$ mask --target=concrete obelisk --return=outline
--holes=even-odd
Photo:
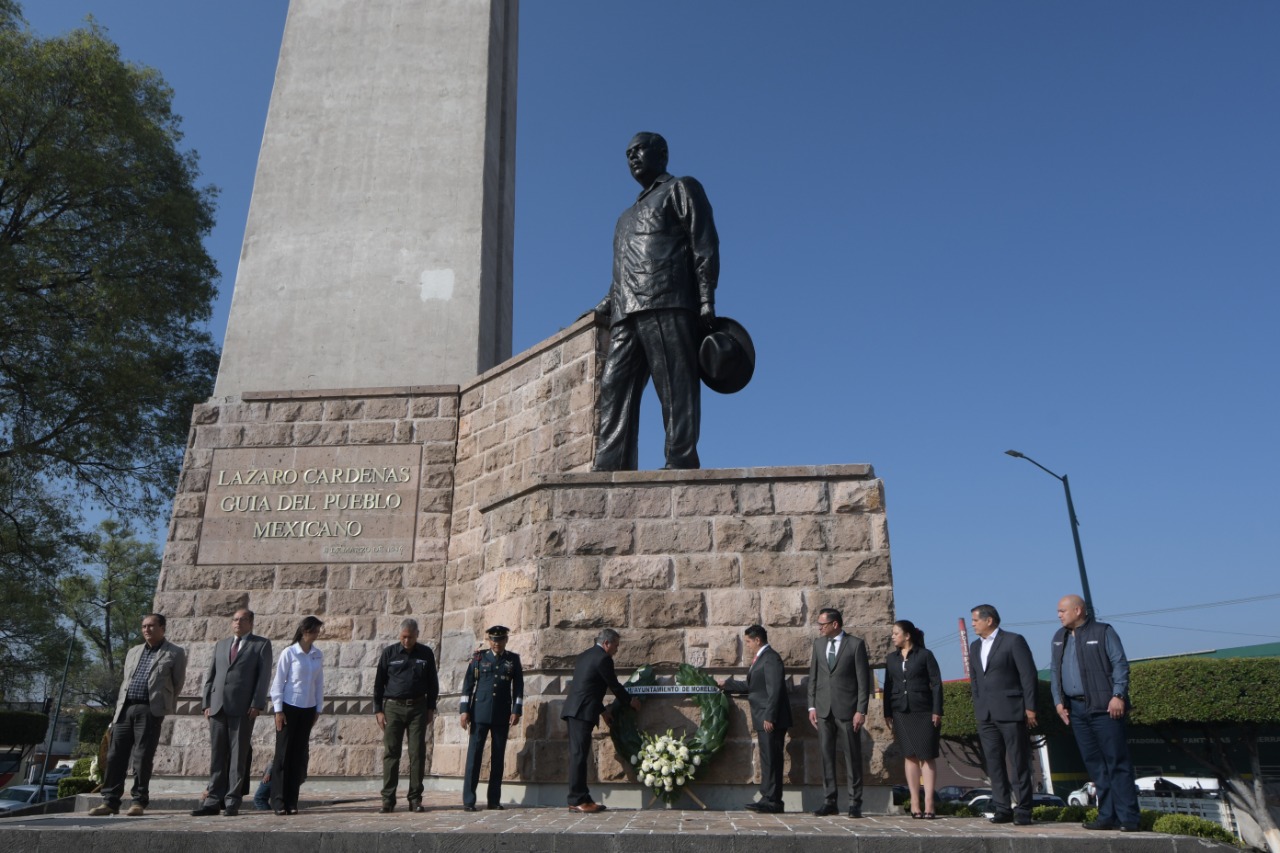
[[[215,394],[225,399],[245,392],[463,383],[510,356],[517,29],[517,0],[307,0],[291,3],[262,145]]]

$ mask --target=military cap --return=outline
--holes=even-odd
[[[487,636],[493,639],[503,639],[507,638],[510,632],[506,626],[496,625],[487,629],[486,632]]]

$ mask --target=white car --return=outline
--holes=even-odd
[[[1141,795],[1146,795],[1177,792],[1193,794],[1203,792],[1203,796],[1210,797],[1217,797],[1220,793],[1219,784],[1217,778],[1205,777],[1177,776],[1147,776],[1136,779],[1136,784]]]
[[[28,806],[57,799],[57,785],[44,785],[44,797],[39,799],[37,793],[39,785],[17,785],[0,790],[0,811],[7,811],[25,808]]]
[[[1096,801],[1096,786],[1091,781],[1082,787],[1070,793],[1067,799],[1068,805],[1075,806],[1088,806],[1093,805]]]

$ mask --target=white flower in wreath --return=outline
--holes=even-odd
[[[701,762],[701,756],[697,755],[693,755],[692,761],[695,767],[700,766]]]
[[[644,776],[644,784],[648,787],[653,787],[656,780],[654,776],[652,774]]]
[[[663,784],[664,789],[669,792],[673,790],[673,784],[671,778],[665,778]]]
[[[675,785],[683,787],[686,781],[686,777],[682,776],[677,776],[675,780]]]

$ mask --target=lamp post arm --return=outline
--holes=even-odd
[[[1063,475],[1059,479],[1063,482],[1073,539],[1087,617],[1094,618],[1096,615],[1094,609],[1084,561],[1079,533],[1079,523],[1075,512],[1067,475]]]

